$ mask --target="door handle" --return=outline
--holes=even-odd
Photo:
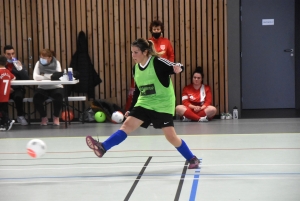
[[[284,52],[289,52],[291,53],[295,50],[291,49],[285,49]]]

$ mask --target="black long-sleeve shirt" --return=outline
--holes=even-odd
[[[29,80],[28,72],[25,65],[22,62],[22,70],[18,71],[13,64],[7,64],[5,67],[16,77],[16,80]],[[19,86],[10,86],[15,90],[25,90],[24,87],[25,86],[21,86],[17,85]],[[10,69],[8,66],[10,65]]]
[[[163,86],[168,87],[170,83],[170,75],[175,74],[174,71],[173,66],[178,65],[180,65],[182,69],[182,71],[184,70],[184,66],[182,64],[178,63],[173,63],[166,59],[158,57],[155,57],[153,61],[154,68],[157,76],[159,80]],[[135,90],[133,94],[133,97],[129,111],[131,111],[134,106],[136,103],[140,93],[140,91],[136,83],[135,84]],[[141,67],[140,64],[138,64],[141,71],[145,70],[148,67],[149,63],[144,67]],[[135,64],[133,67],[133,78],[135,74]]]

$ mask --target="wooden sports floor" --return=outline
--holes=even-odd
[[[194,201],[300,201],[300,118],[275,118],[266,119],[214,120],[208,123],[188,122],[175,121],[175,128],[179,136],[184,139],[193,152],[202,162],[200,169],[188,170],[186,161],[166,140],[159,130],[150,127],[146,129],[140,128],[127,138],[124,142],[108,151],[103,158],[97,158],[91,150],[85,144],[85,135],[98,136],[100,141],[104,140],[121,125],[109,123],[87,123],[83,124],[74,122],[66,129],[64,123],[57,127],[50,125],[43,127],[37,124],[26,126],[16,125],[8,132],[0,132],[0,201],[92,201],[96,200],[105,201],[119,201],[123,200],[138,201],[167,201],[171,200]],[[36,159],[31,158],[26,152],[26,145],[28,141],[35,138],[42,139],[47,145],[47,152],[42,158]]]

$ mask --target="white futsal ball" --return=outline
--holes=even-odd
[[[113,113],[111,118],[113,123],[122,123],[124,119],[124,116],[122,112],[118,111],[117,111]]]
[[[28,155],[29,155],[34,158],[38,158],[44,155],[46,151],[46,147],[47,149],[45,142],[39,139],[34,139],[30,140],[27,144],[27,147],[26,145]]]

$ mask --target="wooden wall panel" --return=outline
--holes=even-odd
[[[47,23],[48,20],[48,37],[45,36],[45,38],[50,38],[47,40],[47,44],[49,45],[45,45],[45,48],[48,48],[54,51],[56,55],[57,58],[61,58],[60,57],[59,51],[56,51],[56,48],[60,48],[60,46],[56,47],[55,42],[56,40],[54,32],[55,32],[54,27],[55,20],[54,16],[55,16],[53,12],[53,0],[48,0],[48,8],[46,9],[48,12],[48,14],[45,14],[45,19],[44,23]]]
[[[55,0],[54,6],[55,4],[55,9],[57,13],[56,19],[55,19],[59,25],[60,26],[56,26],[56,33],[55,31],[56,39],[56,46],[59,47],[59,46],[61,47],[60,54],[60,62],[63,69],[65,69],[68,67],[67,50],[66,37],[67,39],[66,33],[66,29],[65,18],[61,16],[66,16],[67,13],[64,11],[66,11],[64,2],[63,1]]]
[[[2,50],[5,44],[5,41],[3,41],[5,38],[5,18],[6,20],[4,13],[4,9],[0,9],[0,49],[1,47],[0,52],[2,52]],[[0,5],[4,5],[4,0],[0,0]]]
[[[44,29],[43,22],[43,18],[42,14],[43,14],[42,2],[37,0],[37,10],[36,8],[37,14],[37,20],[36,18],[37,22],[38,26],[37,25],[38,29],[38,38],[37,45],[39,46],[35,47],[34,48],[35,50],[36,48],[39,53],[39,49],[40,50],[44,48],[44,40],[43,33]],[[35,56],[37,56],[35,61],[33,61],[34,65],[37,60],[38,55]],[[34,38],[33,41],[35,41]]]
[[[122,34],[125,34],[126,14],[125,3],[124,1],[120,1],[119,7],[125,9],[120,9],[118,25],[119,27],[120,53],[119,64],[119,68],[117,68],[119,76],[117,78],[120,90],[121,95],[121,99],[122,105],[119,106],[124,107],[127,97],[127,80],[132,77],[130,75],[129,73],[128,79],[127,79],[126,70],[128,66],[126,66],[126,55],[130,54],[130,48],[129,50],[126,46],[126,42],[125,37],[122,37]]]
[[[130,2],[129,0],[124,2],[125,4],[125,11],[124,26],[125,32],[124,30],[125,36],[125,42],[124,46],[125,50],[125,57],[126,59],[125,64],[126,65],[122,66],[122,72],[124,72],[124,76],[126,77],[126,83],[125,83],[127,94],[129,93],[131,81],[132,79],[132,73],[131,68],[132,63],[131,54],[131,47],[130,45],[133,40],[131,34],[132,34],[131,23],[131,12],[133,12],[131,8],[131,0]],[[126,101],[124,101],[121,106],[124,106],[126,103]],[[151,1],[149,0],[148,0],[149,2]]]
[[[213,15],[213,38],[213,64],[212,68],[213,78],[213,95],[215,103],[216,108],[219,110],[219,71],[218,73],[219,65],[219,60],[218,49],[219,45],[218,40],[219,40],[218,33],[218,20],[219,22],[218,15],[218,4],[217,0],[213,0],[213,5],[212,9]]]
[[[148,26],[152,20],[158,19],[164,22],[165,26],[164,36],[171,40],[175,53],[175,61],[183,63],[186,70],[180,75],[171,76],[176,94],[176,104],[181,104],[181,92],[184,86],[191,83],[191,74],[197,66],[203,66],[205,75],[204,83],[209,84],[213,92],[213,103],[218,109],[218,113],[227,112],[228,108],[227,69],[227,29],[226,18],[227,0],[221,0],[101,0],[33,0],[29,1],[15,0],[0,0],[0,16],[0,45],[2,54],[4,45],[10,44],[15,47],[17,55],[28,67],[30,79],[32,76],[33,68],[39,57],[39,51],[44,48],[49,48],[55,50],[57,59],[61,62],[63,68],[67,68],[76,49],[77,38],[79,31],[84,31],[88,40],[88,51],[94,65],[95,70],[103,81],[100,85],[95,87],[96,99],[115,99],[117,104],[124,108],[131,82],[133,62],[131,58],[130,44],[139,37],[147,38],[152,37]],[[27,95],[32,96],[30,90]]]
[[[116,52],[115,49],[115,34],[119,34],[115,32],[114,25],[114,14],[113,10],[114,6],[113,5],[113,1],[108,1],[108,31],[109,43],[108,41],[109,49],[109,53],[110,53],[108,58],[109,60],[109,67],[110,68],[106,69],[109,73],[109,77],[115,79],[110,79],[109,86],[110,84],[109,93],[107,93],[108,97],[116,97],[116,76],[115,71],[117,67],[115,61]]]
[[[191,31],[190,36],[191,34],[190,43],[190,55],[191,63],[190,61],[191,66],[191,70],[193,70],[197,65],[196,66],[197,56],[198,52],[197,51],[197,46],[191,44],[193,44],[197,42],[196,38],[197,36],[196,27],[197,29],[197,24],[196,11],[197,13],[196,6],[196,1],[191,1],[190,8],[191,6],[190,13],[190,27]],[[189,75],[190,79],[192,79],[191,74]],[[193,20],[194,19],[196,20]]]
[[[29,77],[32,78],[33,76],[33,69],[35,64],[38,59],[39,49],[39,39],[40,27],[39,29],[37,18],[38,20],[38,12],[37,14],[38,7],[36,3],[37,2],[32,2],[31,7],[31,11],[29,8],[28,12],[30,12],[32,18],[27,18],[29,24],[31,24],[32,28],[28,30],[28,35],[30,39],[31,40],[28,40],[30,47],[28,69]],[[32,94],[34,93],[30,93],[30,91],[28,91],[30,97],[32,97]]]
[[[92,51],[91,58],[93,62],[96,72],[100,75],[99,69],[99,65],[98,44],[98,36],[97,27],[98,29],[97,20],[98,22],[97,15],[97,2],[93,1],[91,3],[91,10],[92,28],[92,33],[91,31],[92,39],[91,45]],[[95,87],[95,96],[98,97],[100,96],[99,91],[100,93],[99,85]]]
[[[219,82],[219,95],[220,99],[219,102],[219,106],[218,111],[226,111],[225,108],[225,104],[221,104],[221,103],[225,103],[225,80],[223,75],[225,75],[225,68],[224,59],[225,55],[223,54],[225,50],[224,47],[225,47],[224,42],[224,32],[225,34],[224,27],[224,5],[221,3],[218,4],[218,8],[217,10],[219,19],[218,24],[218,31],[217,36],[219,39],[218,44],[218,48],[219,64],[218,68]]]
[[[95,12],[95,16],[97,16],[98,17],[93,19],[97,19],[97,27],[95,27],[96,30],[98,34],[98,42],[95,46],[95,51],[97,52],[98,50],[98,58],[94,58],[97,59],[98,59],[98,65],[96,66],[95,67],[98,72],[101,79],[102,79],[102,83],[100,85],[98,89],[99,91],[99,98],[103,98],[105,93],[105,86],[103,83],[105,82],[104,77],[105,79],[105,70],[104,72],[105,60],[104,41],[104,33],[107,33],[107,30],[104,29],[103,18],[104,18],[103,13],[103,7],[101,2],[98,2],[98,4],[95,0],[94,3],[97,3],[97,9]]]
[[[196,16],[195,20],[196,26],[195,32],[196,36],[196,40],[195,44],[197,44],[198,45],[194,45],[196,50],[196,66],[203,66],[203,46],[202,38],[203,34],[202,29],[203,24],[202,21],[202,5],[201,1],[196,1]],[[200,48],[201,46],[202,48]]]
[[[185,71],[186,69],[185,76],[183,82],[183,84],[188,83],[191,79],[191,75],[193,68],[193,67],[191,64],[191,59],[192,61],[191,54],[191,45],[192,47],[191,38],[191,6],[189,1],[183,1],[185,9],[183,13],[184,19],[183,17],[185,26],[183,28],[184,32],[184,37],[180,37],[183,38],[183,39],[181,48],[185,50],[184,58],[185,56],[184,60],[181,60],[182,63],[185,64]]]
[[[22,31],[23,35],[23,44],[27,47],[23,49],[28,50],[26,51],[22,51],[24,55],[22,61],[27,64],[28,64],[27,66],[29,69],[29,63],[31,64],[32,61],[29,61],[32,54],[31,52],[32,48],[32,35],[31,37],[32,23],[27,19],[32,19],[32,14],[30,10],[31,8],[31,2],[29,1],[21,1],[22,5],[22,24],[24,25]],[[31,65],[30,64],[30,69],[32,69]],[[29,42],[29,38],[31,39]]]
[[[24,10],[21,10],[21,4],[20,0],[16,0],[15,3],[15,11],[16,25],[15,30],[17,35],[17,39],[16,44],[17,42],[18,49],[16,53],[22,57],[23,57],[23,52],[20,50],[25,49],[23,41],[22,34],[23,33],[25,34],[26,37],[26,32],[24,33],[23,30],[23,24],[25,21],[25,20],[23,21],[22,17]],[[25,27],[27,26],[25,25],[24,25]]]
[[[179,43],[178,49],[176,51],[175,49],[176,61],[177,61],[181,63],[185,66],[185,72],[175,76],[177,78],[181,77],[180,78],[180,82],[179,80],[178,82],[176,78],[176,91],[175,89],[176,94],[180,94],[181,92],[182,87],[180,86],[184,86],[186,82],[186,75],[189,73],[188,68],[189,64],[185,62],[186,57],[185,46],[185,21],[185,9],[184,11],[185,5],[185,1],[183,0],[179,0],[178,4],[179,12],[178,17],[179,15],[178,23],[179,21],[178,27],[177,25],[178,29],[177,32],[179,33],[178,37],[179,38],[175,41]],[[181,97],[181,95],[177,95],[177,99],[176,104],[178,104],[180,103],[178,99],[178,97]]]
[[[9,8],[10,13],[9,18],[7,22],[9,23],[10,29],[11,32],[9,33],[11,36],[11,42],[14,47],[18,46],[17,45],[17,37],[16,33],[17,35],[16,27],[17,23],[18,23],[16,19],[15,6],[15,1],[12,1]],[[16,53],[18,53],[18,50],[16,50]]]
[[[224,84],[225,88],[224,93],[224,97],[225,101],[221,103],[225,107],[223,111],[229,111],[228,108],[228,54],[227,47],[228,43],[227,38],[228,38],[227,31],[227,22],[226,18],[227,14],[227,0],[224,0],[224,5],[223,3],[224,9],[224,16],[223,20],[224,26],[224,37],[223,35],[224,41],[224,50],[222,53],[222,54],[224,57],[224,62],[221,64],[224,65],[224,74],[221,74],[224,80]],[[221,113],[222,111],[222,110],[218,112]],[[222,82],[221,84],[223,84]]]
[[[59,8],[59,1],[57,0],[53,0],[53,5],[54,17],[53,15],[54,21],[54,25],[53,29],[54,33],[53,32],[54,38],[54,39],[52,43],[53,44],[56,46],[51,49],[55,51],[57,59],[58,58],[60,58],[60,62],[62,66],[63,70],[66,67],[65,62],[66,64],[66,59],[62,57],[62,53],[63,53],[65,48],[64,45],[61,40],[61,36],[65,35],[64,34],[64,29],[61,28],[59,17],[60,13]],[[60,50],[59,51],[55,50],[58,49],[55,47],[59,47]]]
[[[114,58],[114,64],[112,64],[112,68],[116,71],[114,72],[115,76],[115,82],[112,84],[115,85],[115,90],[114,94],[116,97],[117,102],[122,102],[122,91],[120,75],[121,59],[121,51],[126,51],[125,49],[121,50],[120,36],[122,32],[120,29],[120,18],[119,7],[119,3],[118,1],[114,1],[113,4],[113,12],[114,24],[113,22],[114,32],[115,34],[112,35],[114,40],[112,41],[114,41],[112,45],[114,46],[114,53],[115,51]]]

